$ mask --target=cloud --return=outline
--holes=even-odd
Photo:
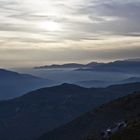
[[[53,2],[50,0],[47,1],[43,0],[40,1],[36,0],[25,0],[21,2],[17,0],[11,0],[11,2],[7,1],[0,1],[1,5],[0,7],[3,12],[3,16],[1,19],[5,18],[4,23],[2,22],[0,25],[0,30],[6,31],[29,32],[36,33],[36,34],[41,32],[44,35],[44,30],[36,26],[40,23],[38,22],[49,21],[54,21],[59,23],[63,25],[63,32],[57,34],[65,39],[74,38],[74,37],[69,36],[74,33],[80,37],[77,36],[75,38],[80,39],[83,38],[83,34],[81,38],[80,33],[85,34],[85,39],[87,39],[89,34],[94,36],[97,34],[103,34],[107,33],[118,34],[122,35],[127,33],[129,34],[140,31],[139,23],[140,9],[140,1],[124,1],[126,2],[112,0],[108,0],[104,2],[103,0],[89,0],[91,1],[79,0],[76,1],[72,0],[67,2],[63,0],[54,0]],[[65,35],[70,38],[63,37]],[[47,30],[45,34],[46,35]]]
[[[0,0],[0,21],[0,49],[5,50],[5,54],[7,54],[9,59],[14,58],[18,55],[22,53],[22,51],[16,51],[19,53],[13,53],[9,56],[6,52],[12,49],[15,50],[22,50],[26,48],[26,51],[32,50],[32,61],[34,60],[45,61],[46,59],[41,60],[34,54],[37,54],[37,51],[33,51],[36,47],[43,50],[49,50],[50,54],[50,61],[57,60],[60,54],[63,60],[71,61],[71,57],[67,58],[72,53],[73,57],[72,61],[76,60],[97,59],[102,57],[102,59],[114,59],[119,58],[124,56],[127,57],[131,56],[135,57],[140,51],[139,49],[140,43],[138,40],[140,36],[140,25],[139,27],[140,19],[137,17],[140,17],[140,0],[124,0],[126,1],[118,0],[76,0],[68,0],[70,1],[62,0],[26,0],[22,1],[18,0]],[[41,27],[42,23],[50,21],[60,25],[61,29],[56,31],[48,30],[48,27]],[[39,55],[42,53],[43,58],[46,57],[47,54],[40,50],[38,50]],[[63,54],[59,52],[62,48],[64,49]],[[0,56],[0,60],[4,60],[4,56]],[[25,57],[20,55],[18,57],[22,58],[23,61]],[[115,51],[117,55],[114,55]],[[51,57],[54,55],[56,57]],[[133,52],[134,46],[135,48]],[[108,58],[106,58],[108,54]]]

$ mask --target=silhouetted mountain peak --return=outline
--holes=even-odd
[[[84,88],[79,86],[78,85],[66,83],[64,83],[60,85],[61,89],[62,87],[69,88]]]
[[[7,76],[12,75],[19,75],[17,74],[19,73],[8,70],[0,68],[0,74],[1,76],[5,76],[9,75]]]

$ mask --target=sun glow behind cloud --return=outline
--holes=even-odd
[[[45,30],[52,32],[57,31],[61,31],[62,29],[62,25],[59,23],[51,21],[46,21],[38,23],[38,27]]]

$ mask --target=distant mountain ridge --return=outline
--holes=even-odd
[[[75,84],[81,86],[89,88],[93,87],[97,88],[101,87],[99,88],[103,87],[101,88],[106,87],[112,85],[122,84],[131,83],[140,82],[140,77],[132,77],[119,81],[110,81],[96,80],[82,81],[75,82]]]
[[[81,81],[75,82],[75,84],[81,86],[89,88],[94,87],[98,88],[101,87],[106,87],[115,83],[107,81],[95,80],[90,80],[88,81]]]
[[[32,90],[33,90],[46,86],[44,87],[54,85],[55,83],[54,81],[47,79],[45,79],[34,76],[27,74],[21,74],[16,72],[3,69],[0,69],[0,100],[5,100],[19,96],[23,95],[23,94]]]
[[[92,67],[85,69],[83,69],[81,68],[77,70],[90,71],[94,71],[109,72],[118,72],[133,73],[137,74],[135,73],[139,74],[140,72],[140,59],[129,59],[127,60],[123,60],[111,62],[104,64],[93,67]]]
[[[3,112],[0,116],[0,139],[5,140],[35,140],[44,133],[54,129],[69,122],[84,113],[92,109],[110,101],[119,97],[127,95],[136,91],[140,91],[140,83],[131,83],[133,84],[128,84],[112,86],[105,88],[85,88],[71,84],[63,84],[59,86],[52,87],[40,89],[35,91],[33,91],[27,94],[12,100],[0,102],[0,112]]]
[[[59,65],[60,64],[47,65],[43,66],[35,67],[35,69],[48,69],[51,68],[49,69],[54,68],[52,69],[57,68],[86,68],[95,66],[103,64],[104,63],[92,62],[91,63],[85,64],[74,63],[70,63]]]
[[[127,83],[140,82],[140,77],[131,77],[129,78],[121,81]]]
[[[74,63],[70,63],[59,65],[60,64],[47,65],[36,67],[34,68],[37,69],[52,69],[61,68],[59,69],[64,68],[74,68],[81,71],[81,70],[86,71],[99,71],[106,72],[104,71],[110,72],[114,71],[115,72],[122,72],[135,73],[139,73],[140,69],[140,58],[136,58],[138,59],[133,59],[119,60],[111,62],[106,63],[102,63],[94,62],[95,61],[85,64]]]

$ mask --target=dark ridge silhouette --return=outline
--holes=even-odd
[[[80,117],[65,125],[45,134],[41,136],[38,140],[100,140],[102,139],[101,132],[106,129],[121,121],[126,121],[127,128],[124,129],[124,131],[116,130],[121,133],[114,132],[116,133],[111,135],[115,135],[111,137],[110,136],[110,140],[137,140],[140,139],[140,136],[138,132],[140,132],[140,122],[139,124],[140,116],[140,92],[137,92],[139,93],[129,95],[125,97],[123,97],[109,103],[103,105],[98,108],[91,111]],[[135,118],[137,121],[136,120],[134,125],[134,122]],[[133,138],[132,136],[134,136],[134,139]]]
[[[101,87],[106,87],[110,85],[115,84],[115,82],[109,81],[95,80],[89,80],[87,81],[81,81],[75,82],[75,84],[80,86],[89,88],[94,87],[98,88]],[[135,82],[136,82],[136,81],[135,80]],[[117,82],[116,81],[116,83],[117,83]]]
[[[140,82],[140,77],[131,77],[129,78],[122,81],[122,82],[127,83]]]
[[[62,64],[61,65],[59,64],[47,65],[35,67],[35,69],[41,69],[56,68],[79,68],[79,70],[95,70],[106,71],[110,71],[125,72],[123,71],[131,72],[132,68],[132,65],[134,70],[133,69],[132,73],[133,71],[138,72],[138,71],[140,68],[139,63],[140,65],[140,58],[136,58],[138,59],[134,59],[120,60],[107,63],[103,63],[93,62],[95,61],[85,64],[72,63]],[[130,70],[129,70],[126,68],[130,68]]]
[[[92,62],[91,63],[85,64],[71,63],[59,65],[60,64],[47,65],[43,66],[35,67],[35,69],[42,69],[55,68],[86,68],[96,66],[103,64],[104,63]]]
[[[44,88],[34,91],[22,96],[12,100],[0,102],[0,112],[2,112],[0,115],[0,139],[5,140],[35,140],[44,133],[54,129],[71,121],[88,111],[112,100],[129,94],[135,91],[140,91],[140,83],[134,83],[122,85],[112,86],[105,88],[84,88],[76,85],[68,84],[63,84],[59,86]]]
[[[104,64],[91,67],[86,69],[86,68],[81,69],[83,68],[81,68],[77,70],[90,71],[94,71],[109,72],[120,72],[124,73],[122,72],[129,73],[135,73],[139,74],[140,68],[140,59],[130,59],[128,60],[123,60],[111,62]]]
[[[103,87],[101,88],[106,87],[111,85],[124,84],[129,83],[140,82],[140,77],[132,77],[119,81],[109,81],[97,80],[93,80],[81,81],[75,82],[75,84],[80,86],[89,88],[94,87],[98,88],[101,87],[99,88]]]

